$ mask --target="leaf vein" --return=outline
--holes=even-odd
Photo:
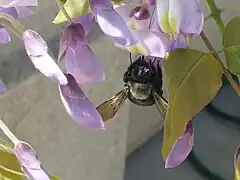
[[[206,54],[205,54],[199,59],[200,60],[193,64],[193,65],[189,72],[189,73],[186,74],[186,75],[181,82],[179,87],[177,91],[175,96],[174,96],[172,100],[172,104],[174,104],[175,101],[177,96],[182,89],[183,86],[188,79],[190,74],[191,74],[191,73],[198,65],[199,63],[200,65],[201,61],[205,59]]]

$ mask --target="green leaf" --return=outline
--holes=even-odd
[[[223,34],[222,42],[224,47],[225,57],[226,55],[226,60],[228,67],[231,72],[239,77],[240,77],[240,35],[239,31],[240,21],[240,16],[233,18],[225,27]]]
[[[125,0],[111,0],[113,4],[119,4]]]
[[[88,3],[88,0],[67,0],[64,5],[64,7],[68,14],[72,19],[83,15],[89,12],[91,12],[91,10]],[[60,11],[55,18],[53,22],[55,24],[60,24],[67,21],[67,18],[65,16],[62,11]],[[62,1],[63,3],[63,0]]]
[[[22,180],[26,177],[22,170],[21,171],[21,167],[14,153],[13,148],[10,143],[8,143],[0,139],[0,179],[7,180]],[[59,180],[59,178],[55,176],[51,176],[51,180]]]
[[[162,155],[165,160],[170,152],[172,147],[178,138],[184,134],[184,131],[188,122],[210,102],[216,95],[218,91],[222,84],[222,69],[220,64],[212,55],[204,53],[199,51],[187,49],[177,49],[166,55],[164,62],[164,68],[165,68],[169,102],[169,107],[164,124],[164,140],[162,148]]]
[[[7,180],[9,179],[14,180],[23,180],[25,176],[23,172],[22,173],[21,168],[13,152],[13,148],[12,148],[11,144],[8,143],[4,141],[0,140],[0,176],[3,180],[4,178]]]
[[[11,144],[7,142],[2,140],[1,138],[0,141],[0,150],[3,149],[7,151],[12,153],[13,152],[13,148]]]

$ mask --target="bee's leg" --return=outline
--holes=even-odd
[[[127,83],[129,76],[129,71],[126,71],[123,76],[123,79],[124,83]]]
[[[153,67],[153,63],[151,58],[149,58],[149,64],[152,69]]]
[[[154,66],[154,62],[158,59],[155,57],[152,63]]]
[[[156,67],[154,79],[153,84],[156,92],[157,92],[161,97],[163,93],[162,88],[163,81],[162,80],[162,70],[160,66],[159,62],[153,67]],[[155,57],[155,59],[154,62],[156,59]]]
[[[151,69],[154,73],[155,75],[156,73],[156,72],[155,68],[154,63],[156,59],[156,56],[153,61],[151,60],[153,59],[149,58],[149,64]]]
[[[129,56],[130,64],[132,64],[132,57],[131,52],[129,52]]]

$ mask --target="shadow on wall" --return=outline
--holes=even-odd
[[[152,136],[162,128],[163,124],[162,117],[157,110],[155,106],[155,105],[148,107],[141,107],[134,104],[133,105],[130,101],[129,110],[129,120],[128,139],[127,154],[130,154],[134,149],[139,147],[140,145],[144,143]]]

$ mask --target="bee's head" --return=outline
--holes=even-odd
[[[144,60],[144,56],[140,56],[135,62],[130,65],[124,75],[123,79],[126,84],[129,81],[133,81],[133,82],[145,84],[152,83],[153,79],[153,75],[154,75],[152,70],[148,63]]]

